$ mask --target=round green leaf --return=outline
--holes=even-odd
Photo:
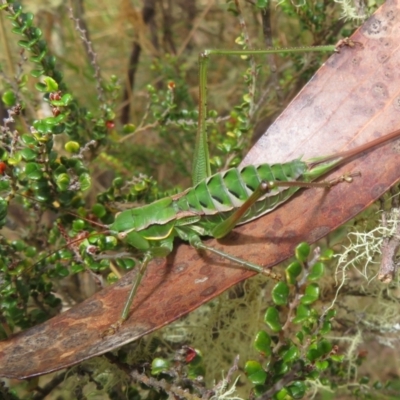
[[[333,361],[338,362],[343,362],[344,359],[344,355],[333,355],[329,358]]]
[[[272,299],[276,305],[285,305],[288,303],[289,289],[288,285],[284,282],[280,281],[274,287],[272,291]]]
[[[15,105],[17,101],[17,99],[14,92],[10,90],[8,90],[4,92],[2,96],[2,100],[5,106],[7,107],[11,107]]]
[[[79,220],[74,220],[72,224],[73,229],[78,232],[82,231],[85,227],[85,221],[81,220],[83,219],[77,219]]]
[[[7,163],[11,166],[17,165],[17,164],[21,162],[22,158],[22,155],[18,152],[16,152],[14,157],[9,157],[7,161]]]
[[[30,148],[24,148],[19,152],[24,160],[29,161],[31,161],[37,158],[37,153]]]
[[[29,51],[31,46],[30,42],[25,40],[19,40],[18,43],[19,46],[23,48],[28,50]]]
[[[133,124],[127,124],[123,126],[122,131],[123,134],[129,134],[133,133],[136,129],[136,126]]]
[[[259,371],[259,370],[263,370],[263,369],[260,363],[257,361],[256,361],[251,360],[246,362],[244,370],[245,370],[246,375],[249,375]]]
[[[115,248],[118,244],[118,240],[113,236],[106,236],[104,240],[104,250],[111,250]]]
[[[296,278],[300,275],[302,271],[302,267],[300,263],[297,261],[293,261],[286,269],[286,278],[289,284],[295,284],[296,280]]]
[[[324,370],[329,367],[329,362],[327,360],[323,360],[321,361],[317,361],[315,364],[316,368],[322,371],[323,370]]]
[[[263,385],[267,377],[267,375],[266,371],[262,370],[250,375],[248,375],[248,379],[255,385]]]
[[[323,276],[325,268],[324,263],[320,262],[316,262],[311,269],[311,270],[307,278],[310,281],[314,281],[318,280]]]
[[[316,301],[319,297],[320,290],[318,285],[316,284],[311,284],[306,287],[306,288],[304,296],[300,299],[301,303],[306,305],[311,304]]]
[[[58,91],[58,83],[52,78],[48,76],[46,76],[43,78],[43,82],[45,86],[45,91],[48,92],[54,92]]]
[[[122,268],[126,270],[129,270],[135,267],[136,264],[134,260],[132,259],[121,259],[123,258],[115,260],[118,267]]]
[[[294,323],[300,323],[309,318],[311,314],[311,312],[308,306],[301,304],[300,303],[296,310],[296,315],[294,319],[291,321]]]
[[[303,242],[298,245],[297,246],[295,250],[295,255],[296,259],[300,262],[305,262],[307,259],[310,253],[310,247],[308,243],[304,242]]]
[[[324,339],[322,339],[318,344],[317,348],[323,355],[327,354],[331,352],[333,346],[332,345],[328,340]]]
[[[287,351],[282,354],[282,358],[284,362],[291,362],[295,361],[298,357],[299,355],[299,351],[297,347],[293,345],[287,350]]]
[[[275,395],[276,400],[290,400],[291,398],[290,393],[289,395],[288,389],[284,388],[278,391]]]
[[[331,322],[327,321],[324,321],[320,330],[320,334],[323,335],[325,335],[331,331],[332,327],[332,326]]]
[[[116,188],[121,188],[124,184],[124,180],[122,178],[118,177],[114,179],[112,183],[112,186]]]
[[[60,174],[59,174],[56,179],[56,183],[58,187],[61,191],[65,191],[68,190],[70,182],[70,178],[68,174],[64,173]]]
[[[326,313],[325,318],[326,320],[330,320],[334,318],[336,315],[336,310],[332,309],[331,309]]]
[[[98,203],[97,203],[92,206],[92,212],[97,216],[95,217],[101,218],[106,215],[107,212],[105,208],[102,204]]]
[[[271,339],[267,332],[263,331],[259,331],[256,336],[254,343],[254,346],[256,350],[262,353],[263,353],[263,355],[267,357],[271,354]]]
[[[80,144],[78,142],[74,141],[70,141],[66,143],[64,147],[66,151],[68,151],[70,153],[78,153],[80,149]]]
[[[81,190],[84,191],[89,189],[91,185],[91,178],[89,174],[88,173],[84,173],[79,176],[79,181],[81,186]]]
[[[279,314],[276,308],[274,307],[269,307],[266,312],[264,318],[264,322],[268,325],[271,330],[275,332],[279,332],[282,328],[281,324],[279,320]]]
[[[322,354],[317,350],[318,349],[312,348],[308,350],[306,355],[307,359],[311,361],[312,362],[317,360],[318,358],[322,356]]]
[[[334,251],[331,249],[327,249],[320,255],[319,259],[322,261],[329,261],[333,258],[334,254]]]
[[[28,178],[34,180],[39,180],[42,176],[43,174],[40,165],[35,163],[27,163],[25,166],[25,173]]]
[[[40,92],[46,92],[47,90],[47,88],[45,84],[40,82],[37,82],[35,85],[36,90],[38,90]]]
[[[29,145],[33,146],[37,144],[37,141],[32,135],[28,134],[24,134],[21,136],[21,140],[25,145]]]
[[[265,371],[262,367],[260,363],[256,361],[247,361],[245,365],[245,372],[251,382],[258,385],[262,384],[265,382],[267,375]]]
[[[67,93],[63,95],[61,99],[62,104],[60,105],[64,106],[68,106],[71,102],[73,99],[72,95],[68,93]]]
[[[170,362],[164,359],[160,358],[154,358],[151,365],[151,374],[154,375],[160,374],[160,373],[168,371],[170,368]]]
[[[300,344],[303,344],[304,338],[304,333],[301,331],[300,331],[296,333],[296,338],[299,340]]]
[[[42,69],[35,69],[30,72],[30,73],[32,77],[37,78],[38,78],[44,74],[44,70]]]
[[[289,392],[293,399],[302,399],[306,393],[307,387],[304,381],[296,381],[287,387],[287,388]]]

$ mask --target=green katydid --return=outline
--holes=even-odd
[[[357,148],[333,155],[303,161],[299,158],[283,164],[262,164],[257,166],[251,165],[241,168],[233,168],[211,175],[208,156],[206,126],[206,87],[205,82],[207,61],[209,54],[252,54],[251,51],[214,51],[202,53],[200,65],[200,101],[199,124],[194,158],[193,177],[193,186],[179,194],[163,198],[150,204],[121,212],[116,217],[114,222],[109,227],[110,232],[126,244],[141,252],[144,256],[119,320],[103,333],[106,335],[114,333],[128,316],[136,293],[150,260],[168,255],[173,249],[174,239],[178,237],[188,242],[196,249],[210,251],[250,270],[278,279],[278,275],[260,266],[215,249],[203,243],[201,237],[213,237],[219,239],[229,234],[235,226],[246,223],[271,211],[289,199],[301,188],[317,187],[328,188],[342,181],[351,181],[354,174],[348,174],[332,181],[312,182],[351,158],[380,144],[400,136],[399,130]],[[273,49],[258,52],[281,52],[286,50]],[[335,46],[328,46],[322,50],[333,50]],[[317,51],[314,47],[300,51]],[[355,45],[347,40],[346,45]]]

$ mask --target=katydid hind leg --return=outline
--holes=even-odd
[[[205,250],[211,252],[220,256],[237,264],[246,269],[262,274],[275,280],[280,280],[281,276],[275,273],[270,270],[258,265],[242,259],[225,252],[212,247],[205,244],[198,238],[198,240],[190,242],[192,243],[190,244],[198,250]]]

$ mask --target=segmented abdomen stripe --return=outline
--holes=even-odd
[[[177,200],[177,207],[181,210],[199,212],[204,215],[213,216],[217,214],[221,214],[222,219],[226,218],[226,213],[230,213],[235,209],[241,206],[258,187],[262,181],[297,181],[307,170],[307,165],[298,159],[288,163],[271,165],[263,164],[257,166],[249,165],[240,169],[236,168],[232,168],[226,171],[216,174],[201,182],[192,188],[188,190],[186,194]],[[274,208],[291,195],[298,188],[290,187],[291,188],[279,187],[270,192],[266,193],[246,214],[243,218],[242,223],[266,213],[270,208]]]

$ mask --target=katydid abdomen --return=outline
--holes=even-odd
[[[233,168],[215,174],[205,179],[198,184],[177,195],[164,198],[145,206],[123,211],[117,215],[114,223],[110,226],[110,230],[118,234],[125,233],[124,240],[140,250],[146,250],[153,243],[167,239],[167,237],[176,236],[187,239],[181,232],[192,231],[200,236],[207,236],[214,237],[213,229],[224,221],[237,209],[241,207],[259,187],[262,182],[278,182],[299,181],[308,169],[307,163],[298,159],[287,163],[270,165],[266,164],[255,166],[250,165],[242,168]],[[245,213],[236,225],[246,223],[271,211],[291,197],[300,187],[277,186],[263,194]],[[137,235],[149,242],[148,246],[140,244]]]

